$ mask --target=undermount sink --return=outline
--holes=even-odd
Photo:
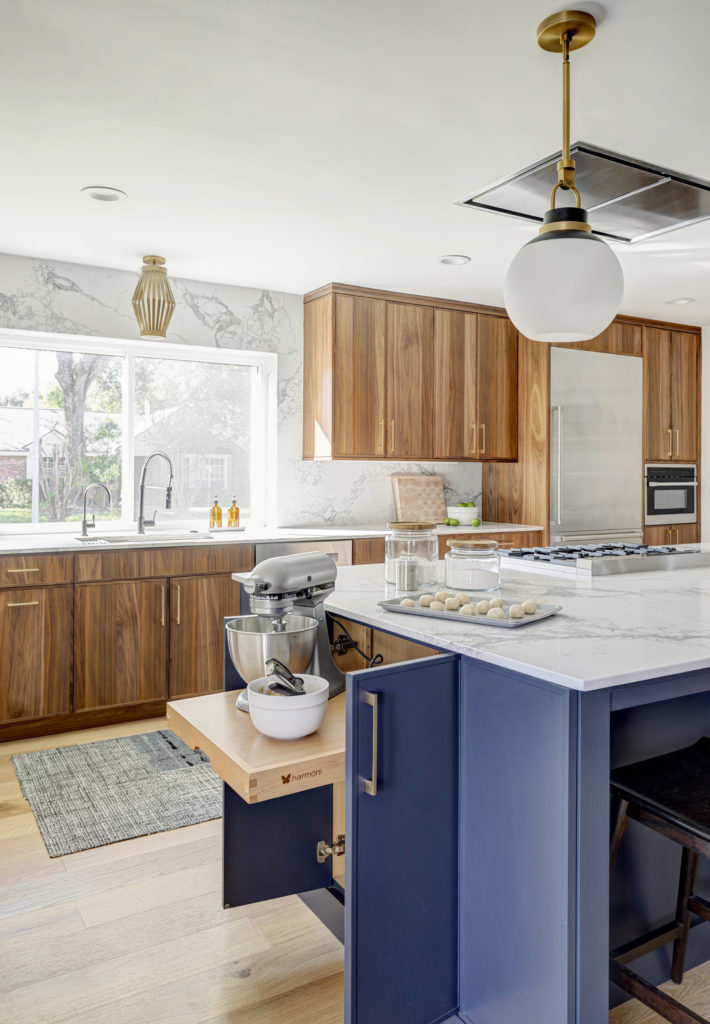
[[[213,540],[213,535],[207,532],[173,530],[175,531],[155,531],[151,531],[143,535],[135,533],[127,534],[101,534],[84,537],[80,536],[74,539],[89,544],[128,544],[149,545],[156,542],[176,541],[181,542]]]

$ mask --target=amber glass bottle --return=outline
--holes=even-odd
[[[228,528],[235,528],[239,526],[240,510],[236,502],[236,498],[234,498],[232,503],[228,510]]]
[[[210,511],[210,528],[222,528],[222,510],[216,497],[214,503]]]

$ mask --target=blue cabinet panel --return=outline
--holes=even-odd
[[[347,680],[346,785],[346,969],[345,1024],[431,1024],[449,1019],[457,1009],[458,941],[458,656],[449,655],[354,673]],[[376,746],[377,768],[373,776],[373,738]]]
[[[462,657],[461,672],[460,960],[460,1014],[478,1024],[568,1024],[575,1020],[576,744],[576,693]]]

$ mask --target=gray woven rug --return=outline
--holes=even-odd
[[[56,857],[140,836],[169,830],[220,817],[222,813],[222,783],[212,769],[206,753],[193,751],[169,730],[165,730],[12,756],[11,760],[24,797],[30,804],[50,857]]]

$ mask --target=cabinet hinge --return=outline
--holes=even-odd
[[[325,841],[320,841],[317,846],[317,862],[323,864],[329,856],[343,856],[345,852],[345,835],[340,833],[330,845]]]

